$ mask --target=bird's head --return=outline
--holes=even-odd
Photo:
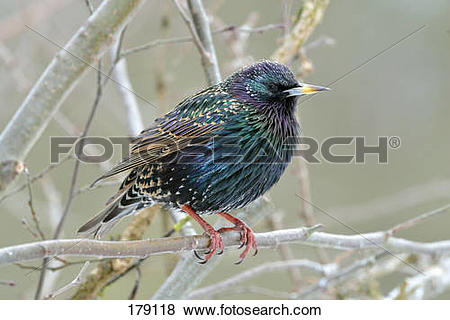
[[[243,102],[261,108],[291,108],[295,107],[298,97],[304,95],[313,94],[321,91],[328,90],[328,88],[301,83],[298,82],[294,75],[287,66],[279,63],[268,61],[262,61],[249,66],[235,73],[231,78],[231,89],[234,95]]]

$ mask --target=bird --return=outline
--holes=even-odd
[[[79,233],[92,234],[98,239],[122,218],[154,204],[159,203],[184,212],[198,222],[210,239],[208,249],[202,258],[195,252],[201,263],[205,263],[215,254],[223,253],[224,245],[221,235],[226,232],[239,230],[241,247],[245,246],[237,263],[241,263],[252,248],[256,255],[257,247],[254,232],[246,223],[230,214],[230,210],[242,208],[266,193],[280,178],[291,160],[298,139],[299,129],[296,114],[298,97],[328,90],[328,88],[299,82],[292,71],[285,65],[274,61],[262,60],[238,70],[222,81],[184,99],[171,111],[155,120],[153,124],[134,138],[129,155],[95,181],[93,185],[120,173],[127,173],[116,194],[108,200],[104,209],[78,229]],[[201,216],[216,214],[232,223],[233,227],[226,227],[216,230]]]

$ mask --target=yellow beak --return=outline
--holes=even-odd
[[[287,95],[287,97],[296,96],[298,96],[312,94],[322,91],[326,91],[330,90],[329,88],[325,87],[308,84],[300,83],[298,87],[292,88],[284,91]]]

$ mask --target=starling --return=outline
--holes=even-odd
[[[79,233],[91,233],[98,237],[109,229],[122,218],[156,203],[162,203],[182,210],[199,223],[212,240],[202,262],[208,261],[215,252],[221,253],[224,248],[221,233],[231,231],[241,231],[241,246],[246,245],[240,256],[241,263],[252,247],[256,254],[257,247],[253,231],[243,222],[226,212],[233,209],[242,208],[265,193],[278,181],[291,159],[299,127],[295,114],[298,97],[322,91],[328,88],[299,83],[292,72],[283,64],[267,61],[261,61],[235,72],[225,80],[183,100],[174,110],[155,120],[152,126],[144,130],[134,139],[130,154],[117,165],[98,179],[94,183],[122,172],[128,172],[116,195],[109,199],[105,208],[79,229]],[[200,216],[207,214],[217,214],[230,222],[235,226],[216,230]]]

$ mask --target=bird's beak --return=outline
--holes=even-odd
[[[299,96],[313,94],[322,91],[326,91],[330,90],[329,88],[325,87],[302,83],[297,87],[296,87],[283,91],[288,96],[286,97]]]

